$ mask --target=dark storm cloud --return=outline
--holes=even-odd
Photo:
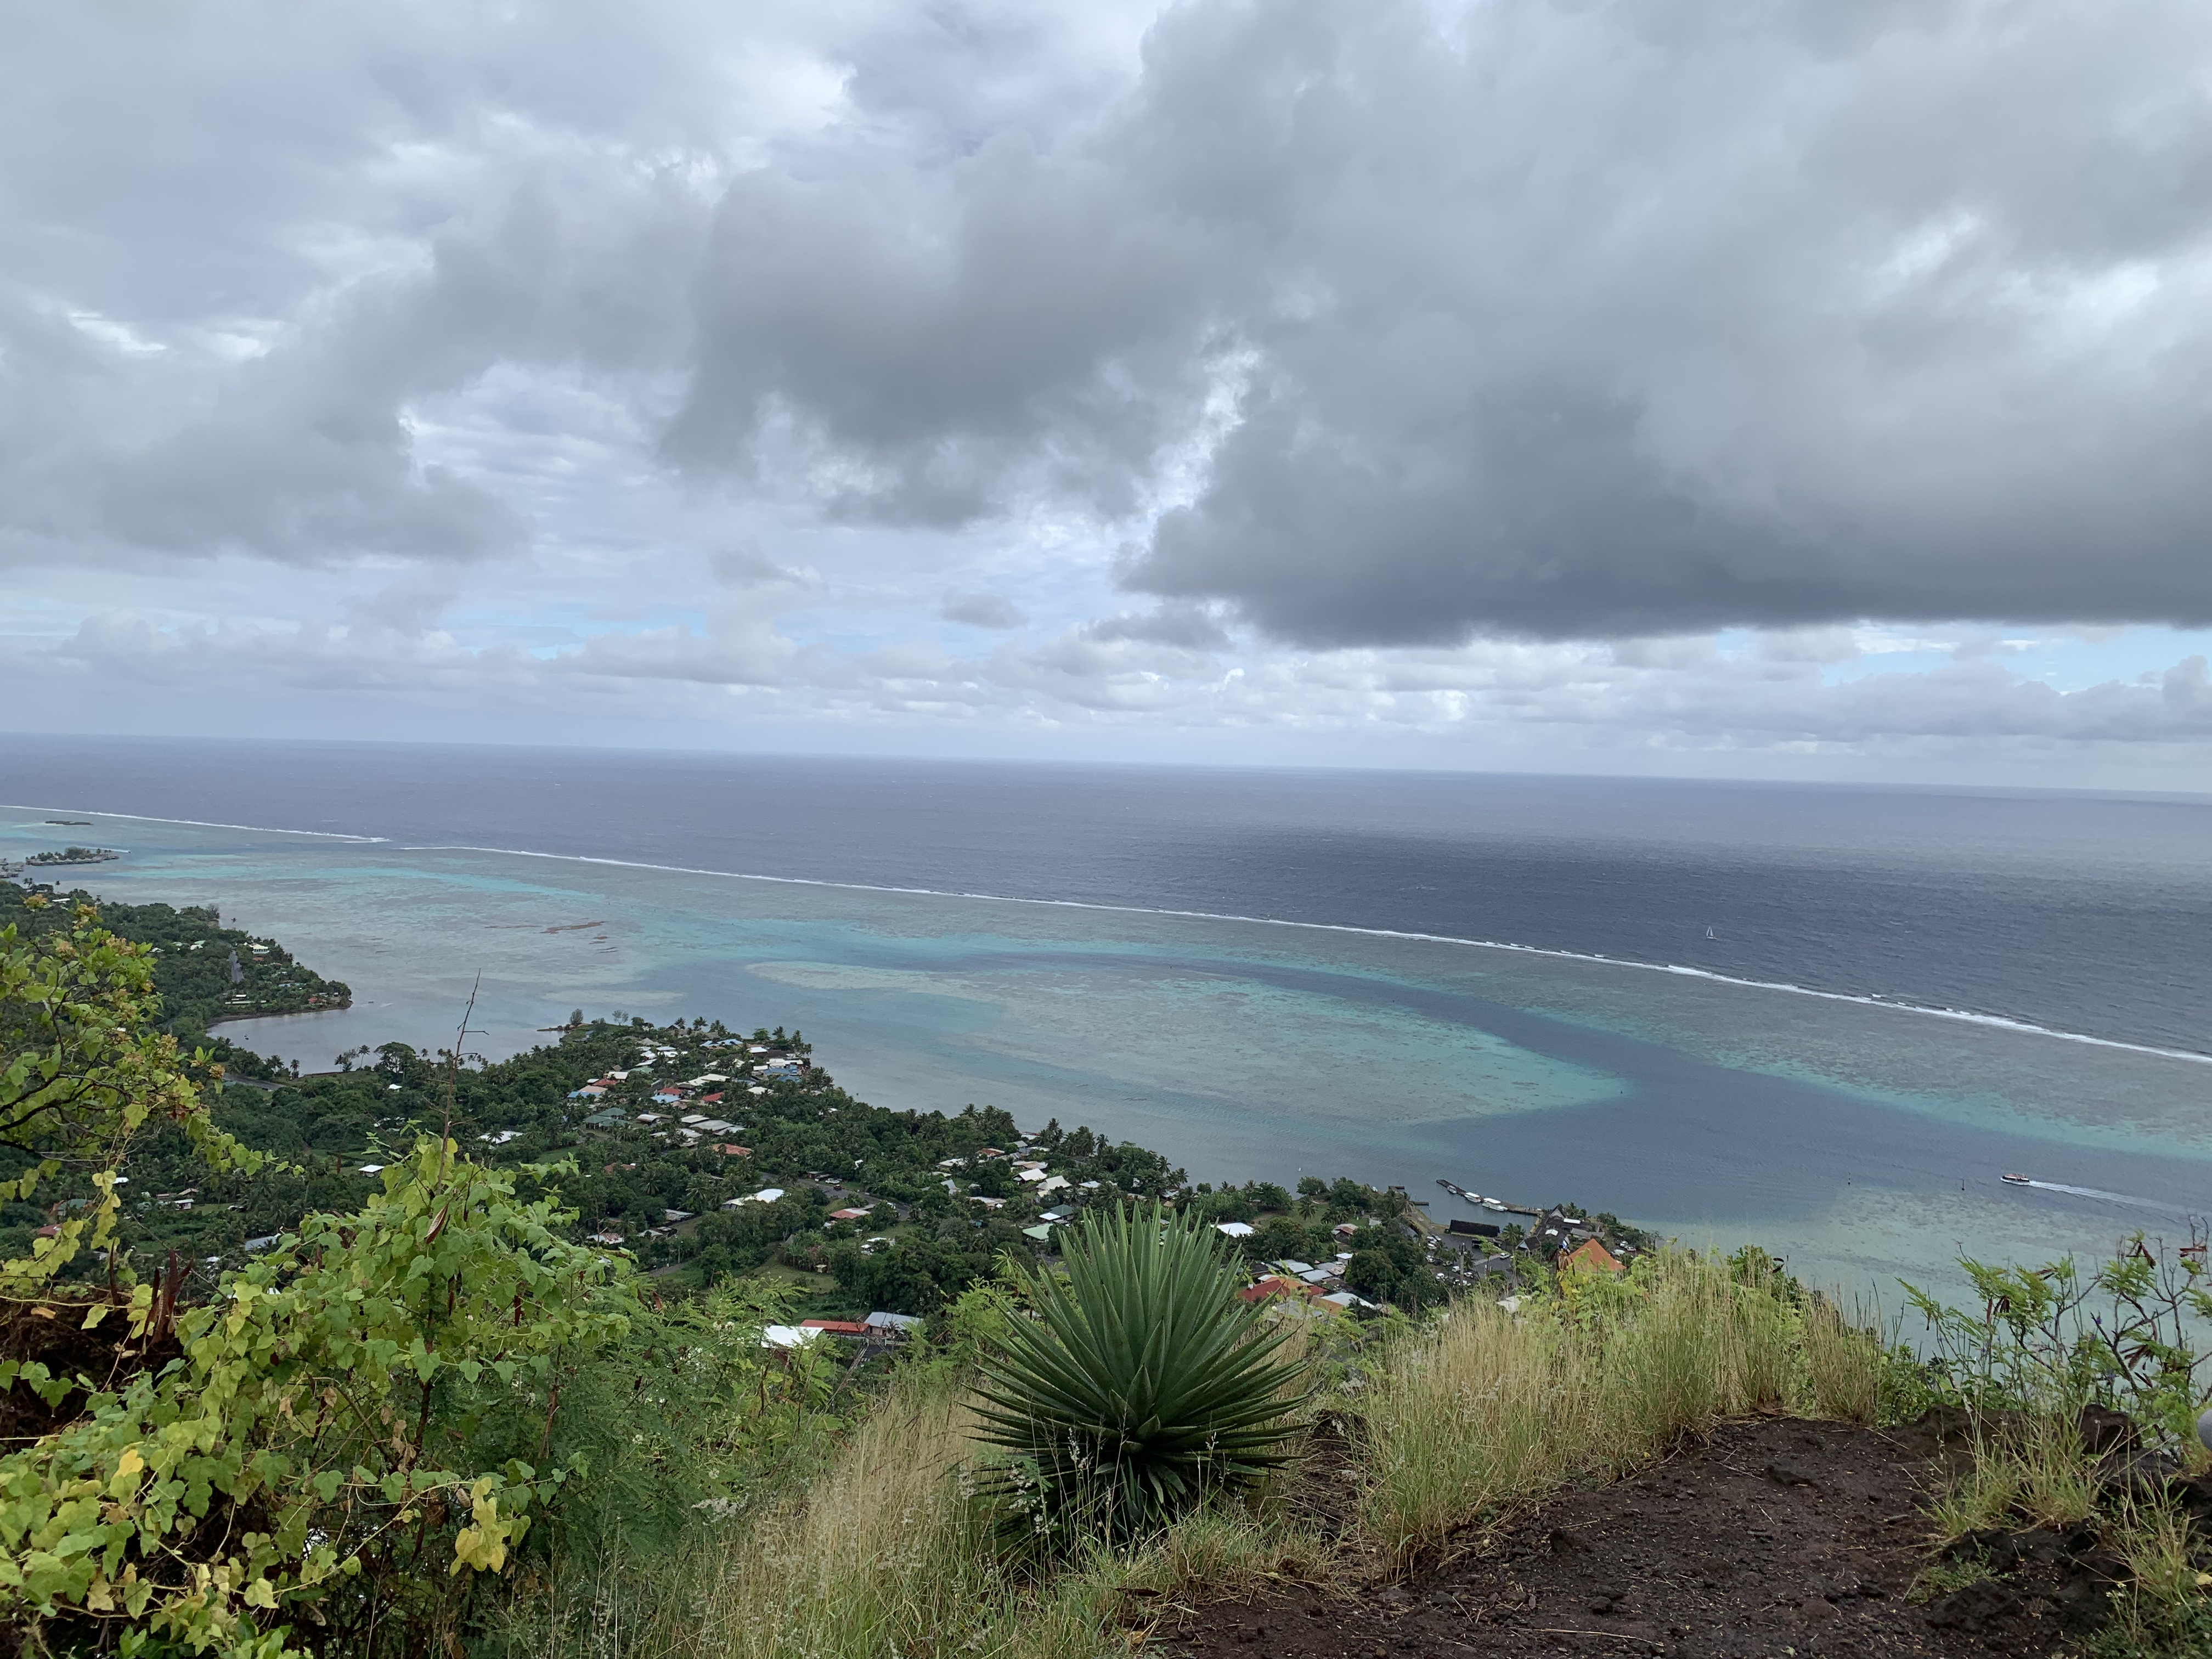
[[[1163,608],[1097,637],[1208,649],[1228,619],[1306,645],[1436,644],[1480,634],[1626,635],[1865,618],[2212,622],[2212,120],[2202,76],[2212,15],[2199,0],[1493,0],[1461,10],[1401,0],[1190,0],[1160,18],[1133,71],[1116,49],[1067,46],[1064,9],[990,4],[888,9],[570,3],[532,9],[416,5],[297,16],[264,40],[218,9],[176,9],[150,33],[61,8],[0,74],[0,265],[21,285],[0,295],[0,562],[244,553],[298,565],[397,557],[454,565],[524,548],[556,512],[553,481],[610,501],[634,489],[632,453],[544,457],[574,434],[555,405],[501,404],[500,386],[570,388],[696,488],[850,521],[945,528],[1007,519],[1061,532],[1073,513],[1133,541],[1120,580]]]
[[[1278,635],[1318,645],[1449,641],[1478,630],[1565,635],[1870,617],[2212,621],[2211,311],[2212,126],[2197,77],[2212,13],[2166,0],[1845,8],[1767,3],[1491,4],[1440,34],[1423,7],[1201,0],[1167,15],[1148,40],[1141,83],[1089,130],[1043,151],[1004,133],[947,167],[831,146],[738,180],[721,205],[699,290],[699,365],[667,452],[688,469],[804,473],[841,515],[957,524],[1048,495],[1119,514],[1206,433],[1216,439],[1200,485],[1126,567],[1127,586],[1177,599],[1224,599]]]

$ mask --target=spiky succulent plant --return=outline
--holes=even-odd
[[[1121,1540],[1144,1534],[1198,1504],[1208,1492],[1249,1486],[1285,1461],[1292,1368],[1278,1353],[1285,1333],[1261,1328],[1262,1308],[1239,1301],[1222,1241],[1200,1221],[1118,1206],[1085,1218],[1065,1234],[1066,1279],[1040,1274],[1030,1285],[1037,1319],[1014,1319],[984,1358],[978,1389],[983,1438],[1015,1455],[997,1488],[1002,1499],[1025,1488],[1031,1501],[1016,1523],[1039,1539],[1065,1540],[1085,1533]]]

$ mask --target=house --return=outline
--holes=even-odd
[[[601,1128],[617,1127],[627,1121],[627,1115],[618,1109],[611,1108],[591,1115],[583,1120],[584,1126]]]
[[[1318,1288],[1295,1279],[1272,1273],[1237,1292],[1239,1299],[1249,1303],[1261,1301],[1274,1297],[1287,1297],[1298,1299],[1317,1297],[1320,1293]]]
[[[829,1218],[833,1222],[853,1221],[866,1218],[870,1212],[866,1208],[846,1207],[831,1212]]]
[[[1501,1227],[1496,1224],[1453,1218],[1449,1224],[1449,1231],[1453,1234],[1495,1238],[1500,1236]]]
[[[997,1209],[1003,1208],[1006,1202],[1006,1199],[970,1194],[970,1201],[982,1206],[988,1209]]]
[[[1046,1170],[1042,1164],[1016,1165],[1018,1171],[1017,1178],[1021,1182],[1030,1183],[1041,1182],[1047,1178]]]
[[[1061,1206],[1042,1212],[1040,1219],[1046,1222],[1057,1224],[1069,1220],[1077,1213],[1072,1207]]]
[[[1241,1238],[1253,1237],[1256,1231],[1250,1224],[1241,1221],[1231,1221],[1216,1224],[1216,1231],[1230,1238]]]
[[[1024,1236],[1039,1243],[1049,1243],[1052,1228],[1046,1224],[1040,1224],[1022,1229]]]
[[[722,1208],[732,1208],[754,1202],[773,1203],[785,1195],[785,1189],[771,1187],[761,1189],[755,1193],[723,1200]]]
[[[610,1231],[603,1231],[588,1235],[589,1242],[611,1246],[618,1246],[624,1242],[623,1235]]]
[[[604,1085],[591,1084],[569,1092],[566,1098],[572,1099],[597,1099],[604,1097],[609,1091]]]
[[[676,1224],[693,1218],[694,1212],[667,1207],[664,1212],[664,1221],[670,1224]]]
[[[1348,1310],[1354,1308],[1366,1308],[1376,1305],[1348,1291],[1340,1291],[1316,1298],[1319,1302]]]
[[[763,1331],[763,1345],[788,1350],[803,1346],[817,1340],[822,1333],[802,1327],[769,1325]]]
[[[711,1149],[726,1156],[749,1157],[752,1150],[733,1143],[722,1143],[715,1146]]]
[[[864,1324],[877,1340],[901,1340],[910,1332],[921,1327],[925,1322],[920,1317],[884,1311],[873,1311],[867,1316]]]
[[[815,1319],[801,1321],[799,1329],[830,1335],[866,1338],[870,1334],[870,1327],[865,1322]]]
[[[1616,1274],[1624,1271],[1623,1264],[1595,1237],[1586,1240],[1573,1249],[1561,1254],[1558,1265],[1561,1271],[1595,1271]]]
[[[1069,1189],[1071,1184],[1065,1176],[1049,1176],[1036,1186],[1039,1194]]]

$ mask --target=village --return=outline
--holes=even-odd
[[[715,1212],[794,1222],[751,1272],[828,1298],[861,1274],[839,1273],[839,1260],[883,1256],[963,1228],[1018,1235],[1036,1261],[1051,1262],[1056,1235],[1098,1202],[1149,1201],[1205,1216],[1243,1268],[1242,1299],[1270,1304],[1281,1316],[1368,1319],[1434,1304],[1451,1295],[1488,1291],[1510,1310],[1523,1291],[1555,1273],[1617,1274],[1654,1242],[1632,1226],[1561,1205],[1531,1212],[1528,1225],[1460,1218],[1437,1222],[1404,1189],[1307,1178],[1295,1194],[1267,1182],[1226,1188],[1188,1182],[1152,1154],[1149,1170],[1094,1170],[1105,1143],[1089,1130],[1026,1129],[933,1160],[918,1191],[912,1166],[870,1174],[865,1156],[852,1169],[792,1168],[759,1151],[764,1139],[787,1137],[793,1126],[876,1110],[842,1094],[797,1034],[708,1035],[681,1024],[641,1034],[631,1055],[567,1092],[580,1132],[617,1144],[635,1139],[756,1176],[722,1176],[732,1188],[709,1212],[668,1205],[640,1232],[602,1222],[585,1236],[594,1243],[636,1250],[660,1276],[684,1275],[696,1243],[717,1232]],[[925,1322],[923,1307],[845,1308],[769,1328],[768,1340],[787,1348],[835,1338],[872,1350],[900,1343]],[[518,1138],[514,1129],[486,1132],[479,1138],[497,1149]]]

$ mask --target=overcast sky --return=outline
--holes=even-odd
[[[2198,0],[1196,1],[1182,5],[636,0],[298,5],[0,0],[0,725],[9,728],[1631,771],[2205,789],[2212,781],[2212,9]]]

